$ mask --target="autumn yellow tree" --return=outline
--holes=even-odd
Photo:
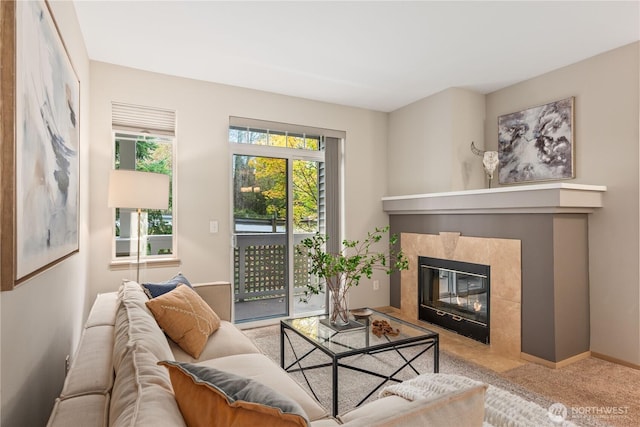
[[[248,192],[238,195],[244,199],[242,205],[245,209],[244,214],[252,214],[258,217],[269,217],[279,219],[287,218],[287,161],[280,158],[252,157],[242,166],[245,174],[253,187],[259,194]],[[315,231],[318,218],[318,162],[295,160],[291,171],[293,184],[293,220],[295,229],[302,231]],[[318,139],[287,135],[270,134],[262,143],[282,147],[311,149],[318,150]],[[251,198],[251,213],[245,211],[249,204]]]

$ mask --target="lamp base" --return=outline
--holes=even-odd
[[[133,260],[129,263],[128,274],[129,280],[134,281],[141,284],[148,281],[147,266],[147,261],[143,259],[139,261]]]

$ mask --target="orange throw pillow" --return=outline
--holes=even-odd
[[[258,426],[281,427],[306,427],[310,424],[303,410],[298,403],[263,384],[251,379],[205,366],[171,361],[162,361],[157,364],[167,367],[178,406],[188,427],[239,427]]]
[[[205,346],[209,336],[220,327],[220,319],[205,301],[189,286],[181,284],[171,291],[150,300],[145,303],[154,316],[159,325],[171,339],[175,342],[186,352],[197,360]]]

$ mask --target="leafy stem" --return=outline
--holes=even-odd
[[[310,261],[309,274],[325,281],[308,281],[304,295],[301,300],[306,302],[311,295],[316,295],[323,291],[325,285],[331,292],[338,292],[341,286],[349,287],[358,285],[363,276],[370,279],[375,271],[383,271],[387,274],[408,269],[408,261],[402,250],[397,248],[398,240],[397,235],[390,235],[388,250],[381,252],[374,251],[374,247],[389,230],[388,226],[367,233],[367,237],[362,240],[342,240],[343,250],[337,253],[330,253],[326,251],[328,236],[317,232],[313,237],[305,238],[296,248],[296,252],[300,255],[308,257]]]

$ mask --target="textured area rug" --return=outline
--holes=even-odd
[[[494,372],[440,350],[440,373],[463,375],[469,378],[486,383],[510,392],[539,405],[543,408],[550,408],[557,400],[523,387],[505,379]],[[381,385],[378,390],[365,401],[377,400],[379,391],[386,386],[396,384],[390,381],[382,385],[381,379],[344,368],[339,370],[338,383],[339,413],[343,413],[355,407],[370,391]],[[306,389],[313,392],[324,407],[331,411],[332,401],[331,367],[326,367],[305,371],[306,378],[299,372],[289,374]],[[388,376],[404,363],[400,355],[391,351],[372,356],[361,355],[342,360],[344,364],[371,370]],[[244,331],[266,355],[280,365],[280,326],[269,326]],[[433,373],[433,349],[429,351],[417,358],[413,365],[420,373]],[[330,362],[330,358],[320,351],[316,350],[303,360],[302,366],[306,366]],[[309,343],[290,332],[290,337],[297,356],[301,355],[313,348]],[[587,417],[571,420],[576,424],[586,426],[604,426],[608,425],[600,420]],[[285,339],[285,367],[295,360],[289,343]],[[417,374],[407,366],[396,376],[403,380],[414,378]],[[419,348],[402,349],[402,353],[408,360],[421,349]]]
[[[510,426],[533,427],[577,427],[574,423],[566,420],[562,414],[550,414],[549,410],[506,390],[490,385],[486,389],[485,402],[484,427]],[[430,399],[445,395],[450,392],[465,389],[482,383],[461,375],[454,375],[442,373],[436,374],[422,374],[417,377],[392,386],[385,387],[380,396],[396,395],[411,401],[424,398]]]

